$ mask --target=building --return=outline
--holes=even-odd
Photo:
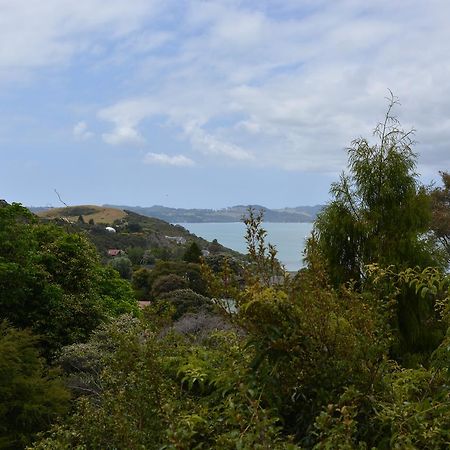
[[[108,256],[113,257],[125,255],[125,251],[124,251],[120,249],[108,249],[107,252]]]

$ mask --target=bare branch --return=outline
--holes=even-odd
[[[54,191],[58,197],[59,201],[65,205],[67,207],[69,206],[62,200],[60,195],[56,189],[54,189]]]

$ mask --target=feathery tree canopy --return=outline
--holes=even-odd
[[[333,200],[318,217],[314,227],[318,247],[326,262],[333,282],[337,284],[353,279],[359,281],[364,274],[364,266],[369,263],[378,263],[383,266],[395,265],[400,268],[419,265],[423,267],[434,264],[433,259],[421,237],[423,233],[427,231],[431,217],[429,198],[424,187],[420,185],[415,171],[416,163],[416,155],[413,151],[413,130],[407,132],[402,129],[399,122],[392,114],[392,109],[397,102],[392,96],[384,119],[373,132],[377,142],[373,145],[365,138],[355,139],[348,151],[348,173],[343,173],[339,181],[331,185]]]

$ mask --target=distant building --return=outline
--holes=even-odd
[[[201,251],[202,256],[204,257],[208,257],[210,255],[210,251],[204,249],[204,250]]]
[[[178,244],[183,245],[186,243],[186,238],[185,238],[181,236],[164,236],[169,240],[174,241]]]
[[[141,301],[138,301],[138,305],[140,309],[144,309],[146,307],[150,305],[150,301],[143,300],[139,300]]]
[[[109,227],[109,226],[105,228],[106,230],[107,231],[112,233],[116,233],[116,231],[113,227]]]
[[[108,249],[107,253],[108,255],[108,256],[112,257],[124,255],[126,253],[123,250],[119,249]]]

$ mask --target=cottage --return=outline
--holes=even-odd
[[[107,254],[109,255],[107,256],[114,257],[123,255],[126,253],[123,250],[119,249],[108,249]]]

